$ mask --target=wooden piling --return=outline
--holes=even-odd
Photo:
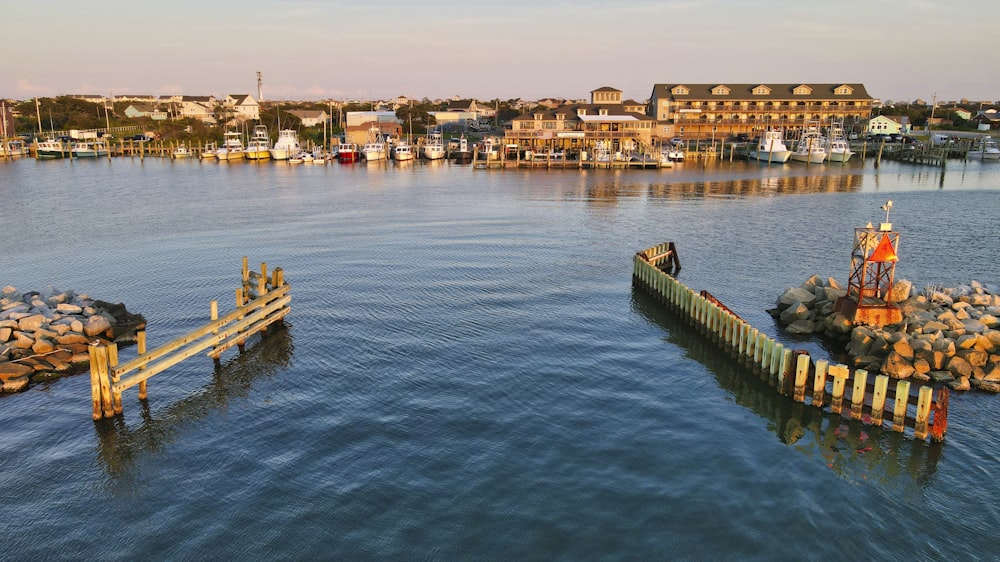
[[[892,430],[899,432],[903,432],[905,425],[905,420],[909,399],[910,381],[904,380],[897,381],[896,389],[895,402],[893,414],[893,421]]]
[[[852,392],[851,419],[861,419],[863,406],[864,406],[867,383],[868,371],[859,369],[855,371],[853,388]]]
[[[889,377],[884,375],[877,375],[875,379],[875,384],[873,393],[871,417],[873,424],[881,426],[884,415],[885,402],[887,397],[887,390]]]
[[[146,330],[141,330],[137,332],[137,354],[141,356],[145,354],[147,350]],[[147,380],[145,379],[139,383],[138,394],[139,400],[143,401],[147,400]],[[139,371],[145,369],[145,366],[140,366]]]
[[[841,413],[842,409],[843,394],[846,386],[846,382],[849,376],[849,372],[846,365],[839,364],[830,366],[828,370],[829,374],[833,379],[833,384],[830,408],[833,413]]]

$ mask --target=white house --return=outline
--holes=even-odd
[[[260,120],[260,109],[257,101],[247,94],[228,94],[222,103],[224,107],[232,109],[235,113],[238,120]]]
[[[321,125],[330,119],[325,110],[288,110],[287,112],[299,118],[303,127],[311,127]]]

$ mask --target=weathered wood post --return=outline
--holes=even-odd
[[[885,403],[887,396],[887,389],[889,377],[885,375],[877,375],[875,379],[875,383],[872,400],[872,423],[881,427],[883,419]]]
[[[905,420],[909,399],[910,381],[904,380],[899,380],[896,385],[895,402],[893,414],[893,421],[892,430],[898,432],[903,432],[905,427]]]
[[[839,364],[828,367],[829,373],[833,380],[832,398],[830,406],[832,413],[841,413],[842,409],[843,394],[846,386],[846,381],[849,376],[848,366]]]
[[[137,339],[137,354],[140,356],[145,354],[147,350],[146,332],[145,330],[141,330],[136,333]],[[147,380],[143,380],[139,383],[138,390],[138,396],[139,400],[143,401],[147,400]],[[145,366],[142,366],[138,369],[141,371],[145,369]]]
[[[865,398],[867,384],[868,372],[862,369],[855,370],[853,390],[852,392],[851,419],[861,419]]]
[[[817,360],[815,367],[813,390],[812,405],[819,407],[823,405],[825,399],[826,381],[828,366],[828,360]]]

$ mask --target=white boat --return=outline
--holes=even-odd
[[[850,157],[854,154],[850,147],[842,126],[835,122],[829,129],[826,139],[827,143],[826,148],[827,157],[829,162],[837,162],[841,163],[849,161]]]
[[[284,160],[299,152],[301,148],[297,131],[290,129],[284,129],[279,131],[278,139],[270,150],[270,155],[273,160]]]
[[[53,138],[48,138],[48,139],[37,144],[36,154],[36,158],[41,159],[57,159],[66,157],[69,151],[68,147],[61,141]]]
[[[311,153],[304,151],[298,151],[287,158],[288,163],[292,164],[313,163],[314,159]]]
[[[595,145],[593,152],[593,159],[596,163],[603,164],[609,164],[612,159],[611,148],[609,143],[603,140],[599,140]]]
[[[826,147],[826,140],[823,136],[817,125],[807,125],[804,129],[797,142],[795,150],[792,153],[790,158],[793,160],[813,164],[819,164],[824,162],[827,158]]]
[[[79,141],[73,144],[71,152],[73,158],[93,158],[108,156],[108,151],[107,147],[103,141]]]
[[[477,147],[478,150],[477,159],[483,162],[495,161],[500,159],[500,152],[498,148],[501,145],[499,139],[492,137],[487,137],[480,142]]]
[[[393,151],[393,159],[400,162],[413,160],[415,156],[411,145],[405,141],[400,141],[395,147]]]
[[[244,147],[240,133],[236,131],[224,133],[224,140],[222,145],[215,152],[216,156],[220,161],[241,160],[244,158]]]
[[[253,133],[244,150],[245,158],[251,160],[265,160],[270,158],[270,141],[266,126],[261,124],[255,125]]]
[[[172,159],[182,159],[191,157],[192,153],[186,144],[182,143],[176,146],[170,155]]]
[[[29,151],[25,142],[20,139],[8,139],[0,142],[0,158],[13,158],[28,155]]]
[[[979,141],[976,146],[967,153],[967,157],[970,159],[993,160],[1000,160],[1000,148],[990,135],[984,135]]]
[[[313,164],[325,164],[331,156],[321,147],[316,147],[311,153],[312,159]]]
[[[386,160],[387,156],[385,139],[377,127],[373,127],[369,133],[369,139],[362,149],[362,153],[366,161],[373,161]]]
[[[755,147],[749,152],[748,157],[751,159],[763,162],[786,163],[791,156],[791,152],[784,143],[782,130],[768,130],[763,132]]]
[[[422,155],[425,159],[434,160],[441,159],[446,156],[446,149],[442,134],[439,130],[433,130],[427,133],[424,144],[422,148]]]
[[[217,149],[216,143],[212,141],[207,141],[200,151],[200,158],[204,159],[215,158],[215,154]]]

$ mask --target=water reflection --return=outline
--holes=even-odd
[[[899,480],[899,476],[908,476],[910,484],[923,488],[930,484],[935,475],[943,444],[926,442],[898,433],[848,420],[837,414],[799,403],[779,394],[739,361],[721,352],[718,346],[640,289],[632,288],[632,308],[648,321],[667,332],[666,341],[686,351],[686,356],[704,365],[715,377],[720,387],[730,393],[736,403],[751,410],[766,421],[768,430],[774,433],[780,441],[807,456],[823,463],[841,477],[853,482],[870,481],[889,487],[897,487],[906,483]]]
[[[147,403],[141,403],[141,424],[130,428],[122,415],[95,422],[98,463],[113,482],[134,479],[133,466],[145,454],[159,454],[182,434],[186,424],[225,409],[233,399],[246,398],[257,380],[272,376],[290,365],[294,347],[289,324],[285,327],[273,330],[228,361],[216,364],[212,380],[199,392],[165,408],[157,418],[153,416]]]

